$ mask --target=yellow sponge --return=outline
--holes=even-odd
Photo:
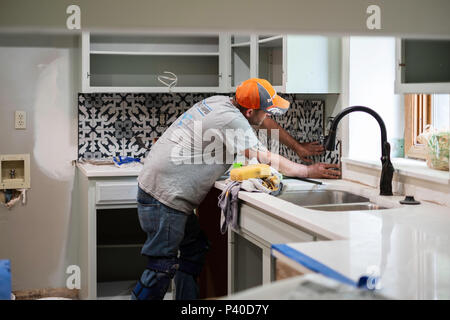
[[[230,179],[234,181],[240,181],[245,180],[251,178],[265,178],[270,176],[271,174],[271,170],[269,165],[263,164],[254,164],[250,165],[239,168],[232,169],[230,172]]]

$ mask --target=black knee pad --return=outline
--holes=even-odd
[[[148,257],[147,267],[146,268],[150,270],[154,271],[158,273],[162,273],[167,274],[170,279],[172,279],[179,268],[179,262],[178,258],[164,258]]]
[[[171,278],[165,273],[156,273],[156,282],[154,286],[150,287],[146,286],[139,280],[136,286],[132,292],[133,295],[136,300],[163,300],[164,297],[169,287]]]
[[[139,281],[132,293],[137,300],[162,300],[170,284],[171,279],[173,278],[176,272],[179,268],[179,262],[177,258],[170,258],[148,257],[147,269],[153,271],[155,274],[154,284],[152,287],[148,287]]]

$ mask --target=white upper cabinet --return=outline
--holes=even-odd
[[[255,77],[267,79],[280,93],[339,93],[341,73],[341,39],[317,36],[265,35],[234,35],[225,33],[214,35],[117,35],[83,32],[81,39],[82,61],[82,92],[170,92],[168,86],[160,82],[162,77],[174,78],[168,72],[175,74],[178,82],[170,90],[174,92],[215,92],[219,93],[234,92],[237,85],[246,79]],[[168,85],[172,80],[162,78]]]
[[[396,39],[396,70],[395,93],[450,93],[450,40],[412,39]]]
[[[288,35],[286,43],[286,59],[287,57],[286,68],[287,72],[286,77],[286,93],[319,93],[323,94],[330,93],[341,93],[341,67],[342,45],[341,38],[335,37]]]
[[[170,72],[176,75],[177,81],[176,86],[172,87],[172,92],[223,92],[225,88],[221,68],[225,66],[221,58],[225,55],[218,50],[225,47],[220,43],[223,38],[218,35],[207,36],[191,35],[117,35],[97,34],[85,32],[82,35],[82,86],[83,92],[169,92],[169,88],[158,80],[159,76],[174,78],[173,76],[164,72]],[[164,83],[171,83],[173,80],[163,79]]]
[[[341,89],[341,38],[315,36],[257,35],[240,36],[232,35],[229,38],[229,55],[230,65],[228,86],[233,92],[238,84],[251,77],[264,78],[272,84],[278,92],[285,93],[339,93]]]

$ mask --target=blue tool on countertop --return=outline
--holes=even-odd
[[[370,276],[364,275],[359,278],[357,285],[358,288],[366,290],[375,290],[380,288],[380,277],[378,276]]]
[[[373,270],[360,277],[357,282],[353,280],[333,269],[325,265],[303,253],[293,248],[286,244],[272,244],[271,249],[278,251],[287,257],[295,261],[308,269],[338,281],[363,290],[375,291],[381,289],[381,278],[378,271]]]
[[[308,269],[321,274],[328,277],[346,284],[356,287],[357,283],[351,279],[344,275],[325,265],[303,253],[291,247],[286,244],[272,244],[271,249],[278,251],[287,257],[295,261]]]
[[[113,162],[117,165],[119,166],[124,164],[136,162],[140,163],[142,161],[138,158],[128,157],[116,156],[118,157],[113,157]]]

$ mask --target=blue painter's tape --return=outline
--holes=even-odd
[[[10,261],[8,260],[0,260],[0,300],[10,300],[11,296],[11,280]]]
[[[352,286],[357,287],[357,283],[349,278],[319,262],[285,244],[273,244],[272,249],[278,251],[284,255],[297,262],[307,268],[311,270],[333,279]]]

